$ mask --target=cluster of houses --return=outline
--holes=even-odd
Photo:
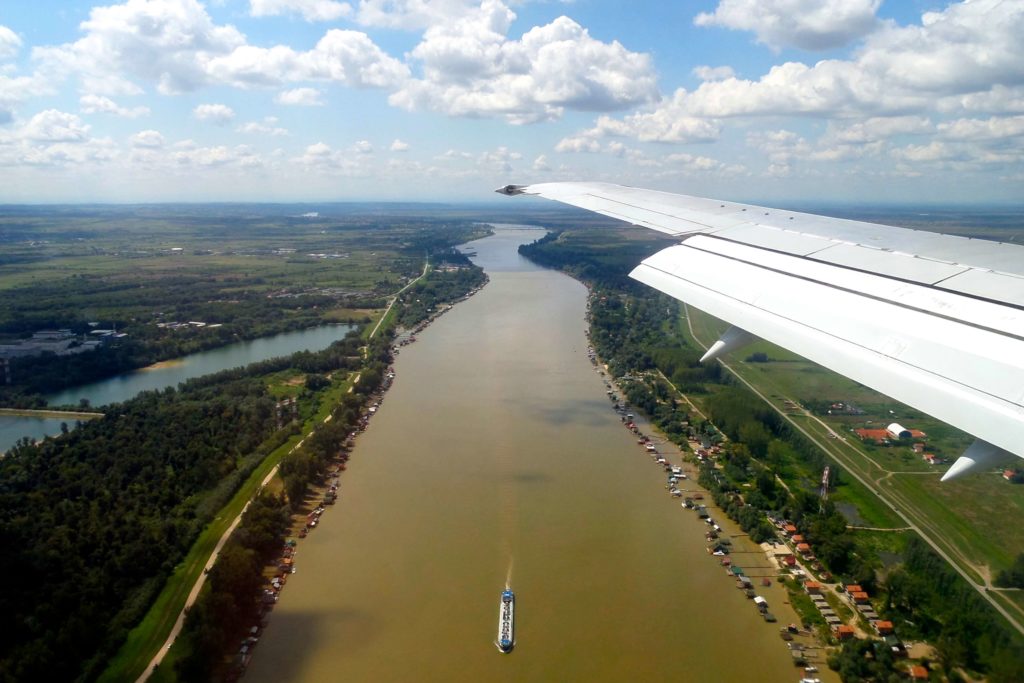
[[[192,329],[214,329],[222,327],[222,323],[209,323],[202,321],[190,321],[184,322],[172,321],[155,323],[157,327],[163,329],[175,330]]]
[[[5,359],[24,357],[35,357],[50,353],[59,356],[67,356],[95,350],[109,341],[126,337],[126,333],[119,333],[113,329],[98,329],[99,323],[89,323],[94,329],[83,335],[77,335],[69,329],[43,330],[35,332],[30,338],[0,345],[0,358]]]
[[[875,610],[868,593],[864,588],[856,584],[847,584],[840,591],[854,610],[869,623],[896,656],[906,656],[906,650],[903,644],[893,633],[894,627],[891,621],[881,619]],[[856,637],[856,629],[852,626],[845,624],[830,604],[825,594],[826,587],[820,582],[807,577],[804,581],[803,588],[828,625],[833,635],[840,641]],[[783,521],[778,521],[777,526],[802,559],[812,563],[816,570],[820,568],[814,556],[810,545],[793,524]],[[793,568],[798,577],[804,575],[802,570],[797,569],[797,555],[787,552],[776,555],[783,567]],[[821,572],[821,576],[827,581],[832,577],[826,572]]]
[[[861,439],[865,441],[871,441],[880,445],[886,445],[903,440],[914,439],[919,440],[911,444],[912,451],[921,456],[922,460],[931,465],[939,465],[948,462],[943,457],[927,451],[927,445],[923,440],[927,437],[926,433],[920,430],[906,428],[897,423],[893,423],[884,429],[863,428],[853,429],[854,433]]]

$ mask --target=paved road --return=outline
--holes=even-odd
[[[872,492],[913,530],[939,555],[955,570],[1020,633],[1024,636],[1024,625],[991,596],[986,585],[979,585],[960,564],[956,562],[934,541],[932,537],[913,521],[900,509],[895,506],[888,496],[867,479],[859,474],[851,463],[851,458],[829,447],[798,423],[724,361],[720,360],[722,366],[760,398],[792,426],[833,459],[844,465],[847,472]],[[707,349],[706,345],[694,334],[688,307],[684,304],[690,335],[699,345]]]

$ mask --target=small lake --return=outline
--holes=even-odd
[[[160,389],[212,373],[306,350],[318,351],[343,338],[355,326],[346,324],[336,324],[283,333],[254,340],[239,342],[215,349],[194,354],[46,396],[49,406],[76,405],[84,398],[94,407],[127,400],[143,391]],[[9,448],[20,438],[26,436],[37,439],[60,432],[61,421],[73,425],[73,419],[0,416],[0,453]]]

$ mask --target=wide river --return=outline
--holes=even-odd
[[[204,375],[306,350],[321,350],[343,337],[353,327],[344,323],[288,332],[248,341],[237,342],[223,347],[197,353],[92,383],[71,388],[46,397],[49,405],[77,405],[83,397],[96,407],[111,403],[125,401],[146,390],[162,389]],[[61,418],[2,415],[0,419],[0,453],[11,447],[18,439],[27,436],[35,440],[59,433],[61,423],[75,424],[73,418]]]
[[[325,513],[322,524],[298,545],[295,573],[280,596],[245,678],[248,683],[352,681],[796,681],[799,677],[775,625],[767,624],[705,549],[704,525],[664,492],[665,475],[641,450],[610,407],[602,381],[586,356],[584,286],[557,272],[538,268],[517,255],[516,247],[544,232],[504,229],[471,245],[492,279],[485,289],[436,321],[396,362],[397,379],[367,431],[360,437],[342,482],[340,502]],[[495,647],[499,596],[508,578],[516,594],[516,650],[502,656]],[[780,587],[758,588],[782,623],[796,620]],[[737,564],[764,565],[764,555],[736,553]],[[736,538],[737,551],[750,550],[745,538]]]

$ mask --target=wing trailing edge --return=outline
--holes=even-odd
[[[1024,458],[1024,247],[717,200],[597,183],[546,183],[502,188],[499,193],[543,196],[680,238],[681,243],[657,253],[640,263],[630,276],[732,324],[733,328],[704,356],[712,359],[754,337],[766,339],[972,434],[979,440],[942,478],[948,480],[1011,454]]]

